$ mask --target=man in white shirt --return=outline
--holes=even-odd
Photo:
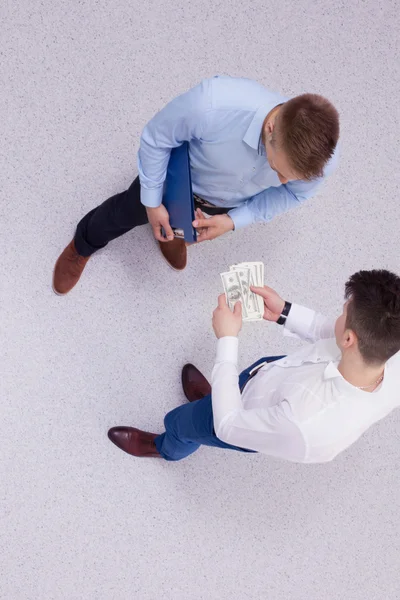
[[[190,404],[178,407],[165,416],[165,433],[160,435],[144,432],[132,427],[114,427],[109,432],[109,438],[121,449],[135,456],[162,457],[167,460],[179,460],[194,452],[201,444],[250,452],[258,452],[299,463],[317,463],[330,461],[353,443],[372,425],[387,415],[400,404],[400,277],[385,270],[356,272],[346,283],[343,313],[335,322],[307,308],[286,302],[271,288],[253,288],[264,300],[264,319],[284,325],[285,332],[308,341],[308,345],[286,357],[272,357],[261,359],[238,376],[238,335],[242,325],[241,306],[238,302],[233,313],[228,307],[224,295],[220,296],[213,318],[213,327],[218,340],[216,361],[212,374],[211,387],[194,365],[185,365],[182,374],[183,387]]]

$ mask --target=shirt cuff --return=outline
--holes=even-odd
[[[163,186],[149,189],[144,187],[141,184],[140,195],[140,199],[142,204],[147,207],[155,208],[161,205],[162,201],[163,190]]]
[[[293,303],[284,326],[284,335],[292,337],[293,333],[296,338],[298,336],[302,339],[307,338],[315,317],[315,311],[306,307]]]
[[[219,339],[218,340],[217,344],[216,363],[225,362],[230,362],[237,365],[238,357],[238,344],[239,342],[238,337],[227,336]]]
[[[235,208],[228,212],[228,214],[231,218],[234,224],[235,231],[239,229],[249,225],[253,223],[253,215],[250,211],[246,205]]]

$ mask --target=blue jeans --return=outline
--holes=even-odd
[[[254,452],[254,451],[234,446],[226,443],[215,436],[213,421],[211,394],[202,399],[180,406],[167,413],[164,420],[165,432],[155,438],[156,448],[163,458],[169,461],[178,461],[188,456],[194,452],[202,445],[212,446],[244,452]],[[242,372],[239,377],[239,387],[242,388],[249,378],[251,370],[263,362],[272,362],[284,357],[280,356],[262,358]]]

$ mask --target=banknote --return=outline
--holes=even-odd
[[[258,287],[262,287],[264,284],[264,264],[261,262],[246,262],[230,266],[230,270],[234,270],[242,268],[246,268],[250,270],[250,285]],[[264,310],[264,306],[262,298],[259,296],[254,294],[250,291],[249,301],[253,305],[249,307],[249,311],[263,314]]]
[[[264,264],[261,262],[248,262],[231,265],[228,272],[221,273],[221,276],[227,301],[229,306],[232,310],[236,302],[240,300],[242,304],[242,309],[243,321],[251,321],[262,320],[264,311],[264,306],[262,298],[251,291],[249,286],[256,286],[260,287],[264,285]]]
[[[236,271],[231,271],[227,272],[224,272],[220,274],[222,281],[227,302],[230,309],[233,310],[236,302],[240,301],[242,304],[242,315],[244,320],[247,316],[247,309],[245,300],[245,296],[242,285],[240,279],[239,273]]]
[[[238,274],[242,291],[243,299],[243,303],[246,309],[246,312],[252,312],[252,303],[250,297],[251,292],[249,287],[252,285],[251,280],[251,270],[246,268],[240,267],[234,269],[230,268],[230,272],[234,272]]]

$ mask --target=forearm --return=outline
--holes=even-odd
[[[217,436],[220,427],[226,416],[234,411],[243,409],[238,380],[238,370],[237,366],[238,354],[238,337],[223,337],[218,340],[216,360],[212,373],[211,381],[212,393],[212,403],[214,422],[214,426]]]
[[[270,187],[251,197],[244,201],[242,205],[233,209],[229,213],[235,224],[235,229],[239,229],[245,226],[258,222],[268,222],[277,216],[299,206],[305,201],[317,193],[324,178],[311,181],[304,181],[300,180],[292,181],[276,187]]]
[[[302,199],[298,197],[283,185],[282,186],[269,188],[258,194],[244,201],[242,205],[231,210],[229,214],[234,223],[235,229],[239,229],[257,222],[268,222],[278,215],[288,211],[300,205]]]

